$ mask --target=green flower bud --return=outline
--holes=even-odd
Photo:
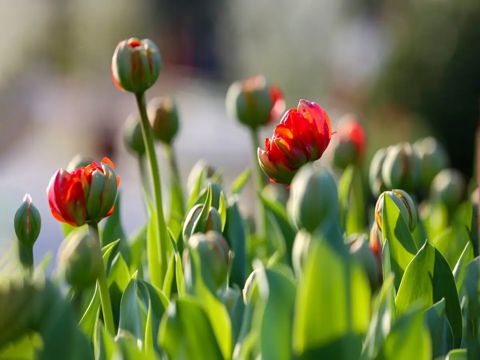
[[[382,215],[384,203],[384,197],[386,196],[390,198],[397,206],[399,208],[400,214],[411,231],[415,229],[417,223],[418,217],[418,212],[415,204],[413,200],[410,195],[406,192],[397,188],[392,190],[383,192],[378,199],[375,208],[375,218],[377,227],[379,231],[382,231]]]
[[[292,250],[292,263],[294,271],[298,278],[302,274],[304,265],[308,256],[312,240],[312,236],[308,231],[300,230],[296,235],[293,245]]]
[[[103,265],[103,261],[100,255],[99,245],[94,237],[87,231],[83,229],[71,231],[64,241],[59,251],[58,261],[60,270],[68,284],[78,291],[92,286],[95,282],[100,272]]]
[[[148,115],[152,128],[154,137],[162,142],[166,144],[171,144],[179,129],[179,120],[177,106],[173,99],[169,97],[158,97],[151,100],[148,105]]]
[[[421,165],[421,184],[424,189],[429,189],[433,178],[444,168],[448,167],[449,161],[447,153],[440,143],[436,141],[433,137],[426,137],[426,138],[419,140],[413,144],[413,146],[419,157]]]
[[[119,43],[116,48],[112,59],[112,77],[116,86],[122,90],[138,94],[142,94],[155,83],[159,75],[161,64],[160,54],[157,46],[151,40],[147,39],[140,40],[136,38],[130,38]]]
[[[458,171],[454,169],[445,169],[436,175],[432,182],[430,192],[432,200],[443,203],[449,207],[454,207],[459,204],[463,197],[465,190],[465,180],[462,174]]]
[[[371,161],[369,171],[369,182],[371,191],[374,196],[379,196],[382,191],[386,190],[383,180],[382,175],[382,169],[387,153],[387,149],[381,148],[376,152]]]
[[[39,235],[41,227],[41,217],[39,212],[32,202],[31,196],[27,193],[24,197],[22,205],[18,209],[15,214],[14,221],[14,226],[16,235],[21,244],[29,248],[33,248],[35,242]]]
[[[382,168],[382,175],[383,181],[387,189],[401,188],[407,191],[414,191],[419,183],[420,177],[420,161],[416,153],[411,145],[407,143],[402,143],[388,149]]]
[[[355,234],[348,238],[348,241],[350,254],[351,254],[353,258],[357,260],[364,270],[367,275],[372,289],[375,289],[379,285],[381,277],[381,270],[378,262],[376,257],[374,253],[371,249],[365,235]]]
[[[312,232],[322,224],[323,222],[333,218],[339,218],[339,207],[338,202],[337,187],[334,179],[330,172],[324,168],[318,168],[311,164],[305,164],[298,172],[293,179],[291,186],[289,199],[287,205],[287,209],[290,216],[297,228],[306,230]]]
[[[225,285],[230,267],[230,259],[231,261],[230,251],[227,242],[220,233],[214,231],[210,231],[205,234],[198,233],[191,236],[188,241],[189,248],[184,254],[184,262],[187,267],[192,266],[190,259],[189,251],[197,254],[200,261],[200,268],[203,280],[213,289],[217,289]]]
[[[141,127],[139,115],[136,113],[132,113],[127,119],[124,128],[123,133],[123,137],[124,143],[128,151],[133,155],[140,156],[144,156],[146,151]]]
[[[187,215],[183,228],[183,235],[184,239],[187,239],[196,233],[204,233],[208,231],[213,231],[222,232],[222,223],[220,215],[215,207],[210,207],[207,217],[205,221],[201,222],[200,216],[204,208],[204,204],[197,204],[191,209]]]
[[[256,269],[249,275],[245,282],[244,287],[242,291],[244,303],[247,304],[251,304],[256,302],[260,295],[259,290],[258,280],[257,278],[259,270]]]

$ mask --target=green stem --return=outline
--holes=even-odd
[[[253,158],[253,166],[255,167],[256,175],[257,180],[256,181],[257,194],[260,194],[264,187],[266,182],[265,177],[263,171],[258,163],[257,154],[257,149],[259,148],[258,129],[250,129],[251,142],[252,146]],[[258,200],[257,207],[260,220],[259,227],[259,232],[262,238],[266,238],[267,232],[267,228],[268,220],[266,210],[258,196],[257,202]]]
[[[139,172],[142,185],[145,194],[147,197],[150,193],[151,194],[149,181],[148,181],[146,165],[145,160],[146,160],[144,155],[140,155],[137,159],[138,160]]]
[[[34,264],[33,255],[33,247],[28,245],[23,244],[22,242],[18,241],[18,252],[20,261],[24,268],[31,274],[33,273]]]
[[[115,335],[115,328],[113,315],[112,308],[106,275],[105,266],[101,266],[100,272],[97,279],[97,284],[99,291],[102,309],[103,317],[106,329],[111,335]],[[103,264],[103,255],[101,249],[99,233],[98,228],[98,223],[89,224],[89,229],[92,235],[95,237],[97,246],[97,254],[101,259]]]
[[[183,195],[181,183],[179,171],[173,146],[167,143],[164,148],[169,165],[171,173],[171,203],[175,202],[179,204],[178,208],[181,212],[180,216],[183,216],[185,210],[184,195]],[[172,214],[169,215],[172,216]]]
[[[149,258],[149,269],[152,283],[159,288],[162,288],[164,277],[167,266],[167,251],[168,235],[163,211],[161,187],[159,168],[155,150],[152,131],[147,115],[144,92],[140,94],[135,94],[138,108],[141,118],[141,125],[143,138],[145,143],[148,162],[149,163],[153,189],[154,204],[157,216],[157,231],[159,238],[159,248],[150,248],[153,249],[158,249],[159,254],[150,254]],[[160,264],[157,263],[158,257],[160,258]]]

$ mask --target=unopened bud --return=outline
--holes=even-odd
[[[162,142],[166,144],[171,144],[179,129],[179,120],[177,107],[175,101],[169,97],[158,97],[151,100],[148,105],[148,115],[152,128],[154,137]]]
[[[415,229],[417,223],[418,215],[416,206],[413,200],[410,195],[406,192],[397,188],[392,190],[383,192],[378,199],[375,208],[375,220],[379,231],[382,231],[382,216],[385,199],[383,198],[387,197],[393,201],[398,208],[400,212],[400,214],[411,231]]]
[[[374,196],[379,196],[382,191],[386,190],[383,180],[382,175],[382,169],[387,153],[387,149],[381,148],[374,155],[371,161],[369,171],[369,182],[371,191]]]
[[[145,146],[143,138],[141,126],[139,117],[136,113],[132,113],[127,119],[124,128],[123,133],[123,137],[125,145],[127,149],[132,155],[141,156],[145,155]]]
[[[41,217],[39,212],[32,202],[32,200],[29,194],[25,194],[22,205],[18,209],[15,214],[14,221],[14,226],[17,237],[24,247],[25,246],[32,248],[35,242],[39,235],[41,227]]]
[[[337,143],[334,149],[333,163],[337,168],[344,169],[351,164],[358,164],[363,158],[365,150],[365,133],[362,127],[353,114],[347,114],[340,121],[337,134]]]
[[[416,141],[413,146],[419,157],[421,165],[421,184],[424,189],[429,189],[431,183],[433,179],[440,171],[448,166],[449,162],[448,156],[441,144],[432,137],[426,137],[426,138]]]
[[[218,212],[214,207],[210,207],[208,214],[204,222],[201,221],[200,216],[204,208],[204,204],[197,204],[191,209],[187,215],[184,225],[183,230],[183,235],[184,239],[188,239],[189,237],[196,233],[204,233],[208,231],[214,231],[221,232],[222,228],[222,223],[221,218]]]
[[[408,143],[402,143],[388,149],[382,168],[382,175],[383,181],[387,189],[401,188],[407,191],[414,191],[419,183],[420,177],[420,161],[412,146]]]
[[[465,190],[465,181],[463,175],[458,171],[454,169],[445,169],[438,173],[435,177],[432,182],[431,187],[431,200],[443,203],[449,207],[453,207],[457,205],[462,200]]]
[[[368,277],[372,289],[375,289],[379,283],[381,278],[381,270],[377,259],[374,253],[370,247],[365,235],[353,234],[355,235],[350,236],[348,240],[350,254],[358,261],[364,270]]]

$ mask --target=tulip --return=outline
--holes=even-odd
[[[407,191],[414,191],[419,183],[420,177],[420,161],[417,153],[409,143],[402,143],[388,149],[382,168],[382,175],[383,181],[387,189],[401,188]]]
[[[14,222],[14,227],[18,240],[18,253],[20,261],[26,268],[31,269],[33,268],[33,246],[39,235],[41,227],[41,217],[39,212],[32,202],[30,195],[26,194],[21,205],[15,213]]]
[[[369,245],[366,235],[355,234],[348,238],[349,251],[353,258],[357,260],[364,270],[369,280],[370,285],[373,290],[379,285],[381,278],[381,270],[380,265],[375,254]]]
[[[323,223],[332,219],[339,218],[339,207],[336,182],[330,172],[324,168],[317,168],[312,164],[308,164],[301,168],[293,180],[290,191],[290,196],[287,205],[287,209],[289,214],[298,229],[304,229],[312,233],[316,229]]]
[[[399,208],[400,214],[411,231],[413,231],[417,224],[418,216],[418,212],[415,204],[413,200],[410,195],[406,192],[402,190],[398,189],[383,192],[378,199],[375,208],[375,219],[378,231],[382,231],[382,217],[384,202],[385,202],[384,197],[386,196],[390,198],[395,204]]]
[[[127,119],[124,128],[123,134],[123,138],[125,145],[127,149],[130,153],[139,157],[143,157],[145,154],[145,146],[142,134],[141,126],[140,121],[138,114],[132,113]]]
[[[184,239],[187,239],[195,233],[211,231],[215,231],[222,232],[222,223],[221,218],[216,208],[210,207],[206,218],[204,222],[199,222],[200,216],[204,209],[204,204],[197,204],[191,209],[187,215],[183,228],[183,235]]]
[[[330,141],[332,133],[328,115],[318,104],[301,99],[297,108],[288,110],[283,117],[280,123],[275,128],[274,133],[271,139],[265,138],[265,150],[259,148],[257,152],[259,164],[268,177],[273,181],[286,184],[290,183],[295,174],[302,165],[319,159],[327,147]]]
[[[138,94],[142,94],[155,83],[159,75],[161,63],[160,54],[157,46],[151,40],[147,39],[142,40],[135,38],[130,38],[119,43],[116,48],[112,60],[112,77],[116,86],[122,90]]]
[[[366,137],[363,129],[354,115],[349,114],[341,119],[338,132],[337,131],[338,142],[334,150],[333,161],[336,167],[343,169],[352,164],[358,164],[363,158],[365,151],[365,145]]]
[[[379,196],[382,191],[386,190],[386,188],[382,176],[382,169],[387,153],[388,149],[380,148],[374,155],[371,161],[369,171],[369,182],[372,193],[375,197]]]
[[[458,171],[454,169],[444,169],[436,175],[432,182],[430,194],[433,201],[441,202],[451,208],[456,206],[461,201],[465,191],[465,180],[462,174]]]
[[[260,75],[241,81],[235,82],[229,87],[226,98],[226,106],[228,112],[242,123],[250,128],[255,129],[279,118],[284,111],[285,105],[281,91],[278,87],[267,84],[265,77]]]
[[[158,97],[153,99],[149,102],[147,110],[149,119],[152,127],[154,137],[162,142],[166,144],[171,144],[179,129],[179,122],[177,106],[173,99],[169,97]]]
[[[102,218],[110,216],[113,213],[119,180],[114,171],[114,165],[109,158],[103,158],[101,164],[94,162],[84,167],[80,167],[71,172],[59,169],[51,179],[47,189],[48,198],[52,214],[58,221],[67,223],[73,226],[80,226],[84,224],[97,224]]]
[[[433,137],[426,137],[426,138],[416,141],[413,146],[419,157],[421,165],[421,184],[424,189],[429,189],[429,188],[434,177],[442,170],[448,166],[449,162],[448,156],[445,150],[440,143],[436,141]]]

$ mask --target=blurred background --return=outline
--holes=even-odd
[[[134,96],[117,90],[111,82],[110,61],[118,41],[133,36],[155,40],[161,50],[163,67],[159,80],[147,96],[174,95],[179,106],[182,128],[175,144],[184,180],[195,161],[202,159],[223,170],[225,186],[250,164],[251,156],[248,132],[226,114],[224,100],[228,85],[233,81],[261,73],[283,89],[289,107],[295,107],[299,97],[317,101],[327,110],[334,122],[346,112],[356,113],[368,132],[370,155],[380,146],[433,134],[446,146],[454,166],[470,176],[472,172],[475,132],[479,117],[480,75],[480,2],[476,0],[418,0],[414,1],[372,0],[301,0],[203,0],[102,0],[0,0],[0,26],[3,37],[0,49],[0,254],[7,250],[13,237],[13,216],[25,193],[30,192],[42,215],[42,232],[35,248],[37,261],[48,251],[55,252],[62,239],[60,224],[50,217],[45,189],[56,168],[65,167],[74,155],[79,154],[99,159],[107,154],[115,161],[122,183],[122,215],[127,233],[133,233],[145,220],[136,161],[124,149],[121,131],[126,118],[135,108]],[[264,130],[265,137],[271,134],[273,126]],[[244,196],[253,196],[250,188]]]

